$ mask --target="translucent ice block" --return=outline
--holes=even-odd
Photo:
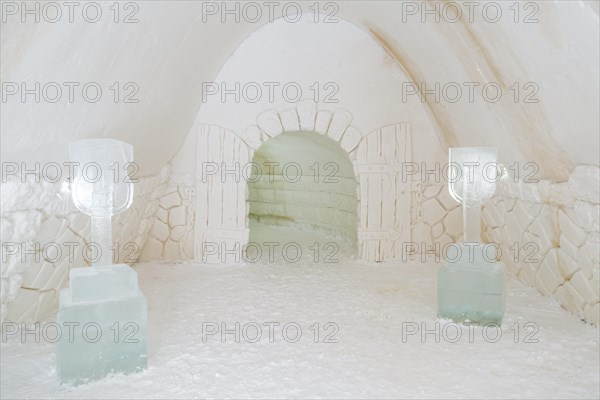
[[[466,264],[471,263],[480,264],[491,264],[496,262],[496,249],[493,245],[477,243],[455,243],[450,245],[444,255],[448,264]]]
[[[483,325],[493,323],[500,325],[503,317],[505,304],[505,267],[503,263],[487,261],[486,257],[476,256],[472,263],[464,256],[456,262],[447,262],[440,270],[438,274],[438,317],[450,319],[456,322],[465,322]],[[477,255],[484,246],[480,246],[473,254]]]
[[[95,268],[76,268],[71,270],[69,275],[71,300],[75,302],[92,301],[110,298],[130,297],[138,294],[137,273],[131,268],[124,264],[119,264],[115,265],[105,266],[101,269]]]
[[[78,384],[100,379],[111,373],[131,373],[143,370],[147,365],[147,311],[146,300],[137,287],[137,273],[127,265],[114,265],[101,268],[79,268],[71,271],[71,286],[60,291],[57,322],[62,331],[57,350],[58,377],[61,383]]]

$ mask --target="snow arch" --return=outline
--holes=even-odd
[[[258,115],[258,125],[250,127],[239,136],[225,129],[204,124],[198,133],[197,150],[196,187],[195,256],[197,260],[212,262],[224,261],[224,249],[241,249],[248,242],[249,208],[247,185],[244,179],[228,179],[224,171],[238,171],[242,178],[244,166],[251,161],[255,151],[265,142],[285,132],[313,131],[326,136],[338,143],[351,161],[358,186],[356,190],[359,201],[358,248],[360,257],[369,261],[379,261],[400,257],[403,244],[410,240],[410,182],[399,172],[403,164],[410,161],[410,141],[409,124],[405,123],[382,128],[365,135],[350,123],[353,117],[349,112],[339,109],[334,111],[318,110],[315,103],[309,100],[299,103],[298,107],[280,112],[269,110]]]

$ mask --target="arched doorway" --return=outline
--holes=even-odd
[[[273,253],[276,257],[289,261],[303,258],[313,262],[337,262],[340,255],[355,257],[357,250],[358,209],[357,186],[353,165],[347,154],[336,141],[324,135],[309,131],[283,132],[263,143],[254,153],[252,176],[248,179],[249,241],[253,246],[260,246],[265,259],[265,242],[279,246]]]
[[[250,127],[239,136],[228,130],[212,125],[201,125],[198,130],[196,169],[196,206],[194,235],[195,243],[195,257],[198,261],[211,263],[240,262],[249,242],[250,212],[250,196],[246,176],[250,181],[253,174],[248,172],[255,153],[265,143],[291,132],[311,132],[323,138],[316,140],[333,140],[351,162],[355,178],[354,190],[358,192],[357,233],[358,257],[367,261],[382,261],[402,257],[405,245],[410,242],[411,226],[411,180],[402,167],[411,163],[410,152],[411,147],[409,125],[405,123],[387,126],[376,130],[364,136],[344,118],[349,113],[338,110],[331,112],[317,109],[313,107],[299,106],[295,109],[278,112],[270,109],[257,117],[258,125]],[[288,213],[276,213],[269,211],[264,213],[263,221],[282,222]],[[292,145],[287,152],[296,150]],[[266,214],[272,215],[270,221]]]

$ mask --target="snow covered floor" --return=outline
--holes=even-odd
[[[99,382],[61,390],[56,381],[55,357],[53,344],[19,343],[13,339],[2,345],[1,398],[223,398],[599,398],[599,330],[585,324],[546,297],[512,279],[508,283],[507,311],[502,330],[462,327],[462,336],[453,344],[459,326],[440,320],[436,343],[435,293],[437,265],[389,263],[369,265],[337,255],[338,263],[313,263],[311,251],[305,248],[305,257],[298,263],[271,262],[264,256],[261,262],[244,266],[172,264],[149,263],[136,266],[149,308],[149,369],[140,374],[110,377]],[[226,323],[228,329],[234,329],[236,321],[240,323],[239,341],[230,333],[222,343],[220,333],[202,338],[202,323]],[[291,229],[281,227],[269,232],[281,241],[292,238]],[[304,242],[330,240],[315,233],[304,232]],[[431,333],[422,338],[420,332],[402,338],[409,328],[430,329]],[[262,326],[262,338],[253,344],[257,325]],[[302,332],[294,344],[296,333],[293,322],[301,326]],[[278,323],[271,336],[267,323]],[[289,323],[285,337],[281,328]],[[319,323],[317,340],[315,323]]]

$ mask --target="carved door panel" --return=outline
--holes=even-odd
[[[403,249],[403,243],[410,241],[410,204],[411,198],[410,179],[402,176],[403,163],[411,162],[411,148],[409,123],[388,126],[377,130],[362,139],[356,151],[355,158],[355,168],[359,178],[360,192],[360,202],[358,236],[359,255],[364,260],[377,262],[401,257]]]
[[[247,205],[246,199],[247,193],[246,182],[242,174],[243,167],[249,162],[250,151],[246,144],[233,133],[222,128],[210,125],[200,125],[197,144],[197,159],[196,178],[197,182],[195,232],[195,254],[198,261],[213,263],[219,263],[226,254],[226,262],[234,262],[240,260],[242,247],[248,242]]]

